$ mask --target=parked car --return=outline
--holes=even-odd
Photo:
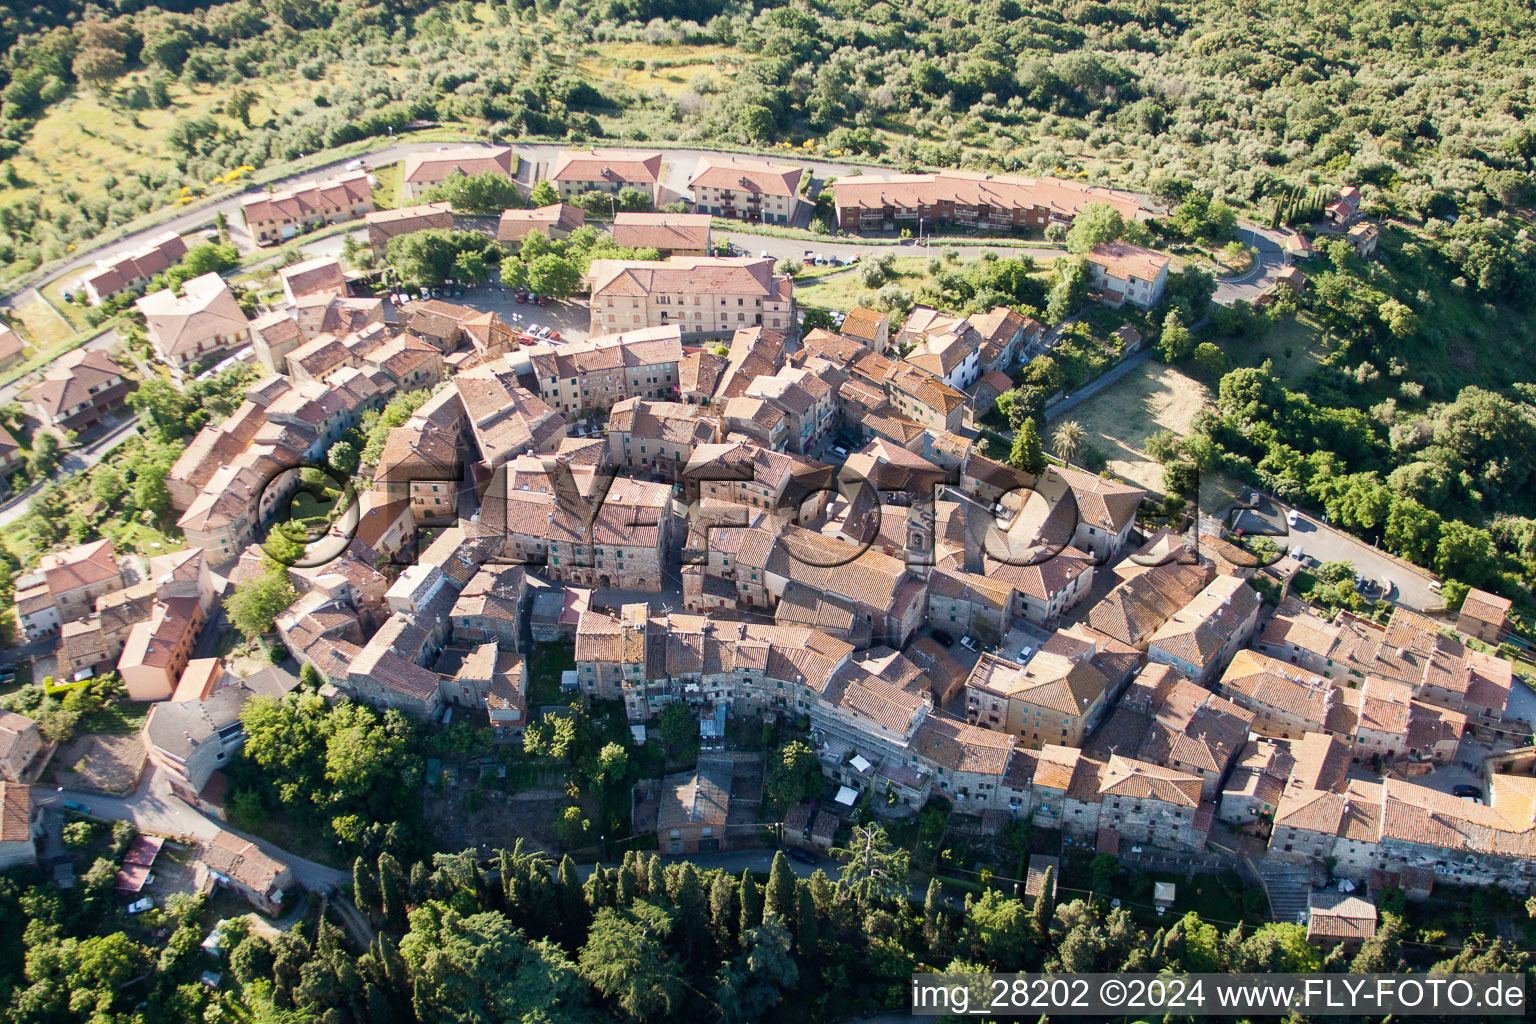
[[[146,911],[154,907],[154,902],[152,898],[148,897],[144,897],[129,904],[126,908],[126,912],[131,915]]]
[[[787,856],[791,859],[809,865],[814,865],[818,863],[817,858],[807,850],[799,847],[790,847],[787,851]]]
[[[1294,529],[1298,524],[1299,518],[1299,514],[1294,508],[1287,513],[1286,518],[1287,524]]]
[[[840,446],[833,446],[831,450],[833,453],[839,457],[846,458],[849,454],[848,450]]]
[[[561,335],[558,331],[552,330],[547,331],[547,338],[553,341],[559,341],[563,340]]]
[[[515,301],[520,304],[526,303],[528,300],[528,295],[523,289],[519,289],[514,293]]]
[[[1481,797],[1481,792],[1477,787],[1467,784],[1460,784],[1453,787],[1453,794],[1458,797]]]
[[[547,297],[540,295],[536,295],[532,297],[539,307],[547,307]]]
[[[89,808],[75,800],[64,800],[64,808],[81,813],[87,813]]]
[[[980,644],[971,637],[967,635],[961,638],[960,642],[963,647],[974,652],[980,652]]]
[[[935,642],[946,648],[952,647],[954,642],[953,638],[947,633],[941,630],[934,630],[931,635]]]

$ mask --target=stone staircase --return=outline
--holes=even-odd
[[[1311,866],[1282,863],[1271,858],[1264,861],[1258,868],[1270,904],[1272,917],[1275,922],[1298,923],[1300,913],[1308,909],[1308,899],[1311,886]]]

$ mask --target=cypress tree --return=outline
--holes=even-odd
[[[924,940],[930,951],[937,949],[940,940],[941,920],[944,910],[942,890],[938,878],[931,878],[925,898],[923,920],[923,934]]]
[[[722,871],[715,875],[709,892],[711,925],[722,958],[728,957],[734,950],[736,939],[736,927],[739,910],[739,902],[731,877]]]
[[[666,896],[667,890],[664,870],[658,855],[652,855],[649,859],[647,871],[646,895],[653,899],[660,899]]]
[[[1013,445],[1009,458],[1010,465],[1027,473],[1038,474],[1044,470],[1046,462],[1037,428],[1032,418],[1026,418],[1016,432]]]
[[[358,908],[371,923],[377,921],[380,913],[381,897],[380,887],[376,875],[361,855],[355,858],[353,869],[353,898]]]
[[[740,899],[741,911],[739,925],[739,935],[744,937],[749,930],[761,924],[763,920],[763,898],[760,888],[751,876],[750,871],[744,869],[740,883]]]
[[[627,861],[618,869],[617,878],[617,907],[626,908],[632,905],[637,895],[637,881],[632,861]]]
[[[381,910],[385,922],[391,927],[400,928],[405,925],[406,895],[406,883],[401,867],[391,854],[384,852],[378,858]]]
[[[781,849],[774,856],[765,892],[764,917],[776,919],[787,928],[791,925],[797,902],[795,879],[784,853]]]
[[[1042,887],[1036,898],[1032,911],[1032,918],[1035,930],[1042,937],[1048,935],[1055,908],[1055,865],[1046,868],[1042,881]]]
[[[412,865],[409,875],[409,891],[413,902],[419,904],[429,898],[431,890],[431,875],[423,862],[418,861]]]
[[[568,854],[561,861],[558,872],[557,900],[562,928],[571,941],[573,949],[578,948],[584,940],[591,916],[574,862]]]
[[[814,897],[808,884],[801,882],[797,887],[796,938],[797,951],[803,957],[813,956],[817,950],[819,935],[819,925]]]

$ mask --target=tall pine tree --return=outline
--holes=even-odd
[[[744,870],[740,882],[740,895],[741,913],[739,923],[739,934],[744,940],[747,932],[761,924],[763,919],[763,897],[760,889],[748,870]]]
[[[1009,458],[1009,463],[1015,468],[1037,475],[1044,470],[1046,463],[1039,434],[1033,418],[1026,418],[1015,434],[1013,446]]]
[[[358,908],[371,923],[377,923],[380,915],[382,898],[377,878],[363,857],[359,855],[355,860],[353,868],[353,898]]]
[[[776,919],[787,928],[791,927],[797,899],[795,889],[795,878],[789,866],[787,857],[783,851],[779,849],[774,856],[765,892],[764,917]]]

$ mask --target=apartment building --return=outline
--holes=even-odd
[[[695,211],[729,219],[778,224],[793,224],[799,208],[799,185],[804,172],[798,165],[782,164],[742,157],[713,154],[705,154],[687,185],[693,191]]]
[[[634,188],[645,194],[653,205],[658,204],[662,159],[661,152],[604,148],[583,150],[563,150],[557,153],[548,175],[563,200],[577,199],[590,191],[615,196],[625,188]]]
[[[1037,750],[1048,743],[1081,748],[1083,737],[1093,730],[1102,715],[1110,695],[1110,681],[1089,662],[1041,650],[1023,666],[983,652],[966,683],[966,719],[973,724],[1019,737],[1019,745]]]
[[[1040,231],[1053,222],[1069,225],[1090,202],[1108,204],[1128,220],[1141,217],[1141,197],[1132,193],[1048,177],[1033,178],[949,170],[922,174],[867,174],[841,177],[833,186],[837,222],[842,231],[885,232],[903,227],[926,232],[939,222],[990,230],[1030,229]]]
[[[678,257],[665,261],[594,260],[589,271],[591,334],[597,336],[646,328],[677,326],[686,338],[724,337],[743,327],[759,326],[786,333],[794,325],[793,286],[789,277],[773,274],[773,260],[748,257]]]
[[[389,210],[381,210],[368,213],[365,218],[370,248],[375,256],[380,256],[386,251],[388,243],[392,238],[426,230],[452,230],[454,223],[451,202],[439,201]]]
[[[634,249],[655,249],[663,260],[677,256],[707,256],[710,251],[710,229],[711,217],[707,214],[620,212],[614,218],[612,231],[615,244]]]
[[[373,210],[372,190],[373,182],[369,172],[359,170],[318,181],[271,192],[243,201],[241,207],[243,218],[254,241],[262,246],[288,240],[298,234],[326,225],[362,217]]]
[[[90,305],[99,306],[111,298],[130,291],[142,293],[154,277],[180,262],[188,248],[178,233],[171,231],[156,236],[145,245],[109,258],[97,260],[93,269],[81,278],[78,285]]]
[[[505,554],[520,561],[543,565],[542,573],[553,579],[584,586],[659,591],[671,530],[671,486],[621,477],[614,479],[600,505],[579,494],[508,490],[506,500]]]
[[[1148,659],[1169,665],[1201,685],[1212,683],[1236,652],[1247,644],[1255,629],[1262,601],[1246,581],[1230,576],[1217,576],[1193,599],[1161,625],[1148,639]]]
[[[612,464],[621,465],[630,471],[656,475],[659,479],[676,480],[689,463],[697,446],[716,443],[720,435],[720,424],[715,417],[701,414],[701,407],[685,403],[629,398],[620,401],[613,406],[609,416],[607,441],[609,458]]]
[[[667,399],[677,395],[678,365],[682,358],[681,326],[674,324],[610,334],[597,334],[586,341],[558,345],[537,344],[526,349],[543,401],[560,412],[581,415],[592,411],[609,409],[626,398]]]
[[[511,179],[517,169],[518,159],[509,146],[472,146],[446,147],[431,151],[408,154],[403,162],[401,199],[417,199],[432,187],[439,185],[454,175],[473,177],[488,173]]]
[[[105,419],[121,410],[137,384],[126,377],[124,369],[102,351],[80,348],[55,360],[42,371],[43,379],[26,394],[40,420],[51,428],[83,434],[101,425]]]
[[[547,239],[562,239],[585,224],[586,214],[582,208],[562,203],[557,203],[534,209],[511,209],[503,211],[498,222],[497,241],[506,246],[520,243],[529,233],[537,231]]]
[[[168,289],[137,299],[136,306],[145,317],[147,335],[160,358],[176,372],[220,358],[251,343],[250,323],[223,279],[215,272],[186,281],[180,296]]]

